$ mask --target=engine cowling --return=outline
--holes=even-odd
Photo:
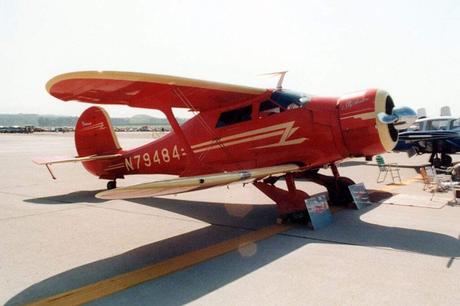
[[[398,140],[398,132],[393,123],[385,123],[380,120],[378,116],[384,114],[393,115],[394,105],[392,98],[385,90],[370,89],[340,97],[337,102],[338,106],[340,124],[345,146],[349,152],[350,156],[358,157],[359,156],[372,156],[386,151],[390,151],[395,147]]]

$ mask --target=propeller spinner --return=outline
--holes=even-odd
[[[397,130],[401,130],[409,128],[412,124],[417,118],[417,115],[415,111],[408,107],[393,108],[391,115],[384,112],[377,113],[377,117],[380,122],[386,124],[393,124]]]

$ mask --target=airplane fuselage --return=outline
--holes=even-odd
[[[371,156],[390,149],[396,140],[394,129],[377,121],[376,114],[393,107],[391,99],[384,91],[369,90],[338,98],[330,97],[308,97],[288,91],[268,91],[262,96],[227,107],[200,112],[181,126],[182,137],[174,131],[158,139],[132,150],[120,150],[121,158],[102,161],[92,161],[83,163],[87,170],[101,178],[113,179],[132,174],[158,174],[191,175],[263,167],[288,163],[295,163],[307,168],[314,169],[353,156]]]

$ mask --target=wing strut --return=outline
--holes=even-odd
[[[202,125],[208,132],[212,139],[214,139],[216,145],[217,145],[223,150],[225,154],[231,156],[230,152],[229,152],[217,137],[215,133],[212,129],[202,117],[198,115],[197,118],[201,121]],[[180,88],[176,86],[172,86],[172,91],[179,100],[187,107],[192,111],[196,111],[196,109],[192,103],[187,99],[186,95],[182,92]],[[183,140],[186,145],[190,148],[190,151],[193,156],[193,160],[188,161],[193,163],[189,165],[192,170],[198,166],[202,169],[206,167],[211,171],[215,171],[215,169],[212,169],[208,166],[202,163],[201,159],[198,158],[191,148],[189,143],[186,140],[184,135]],[[183,136],[182,130],[178,124],[177,125],[180,130],[180,132]],[[187,154],[191,154],[188,151],[187,150]],[[172,116],[174,119],[175,121],[175,116]]]
[[[192,169],[196,167],[203,167],[202,163],[197,157],[193,151],[182,129],[176,119],[172,111],[172,108],[165,108],[160,110],[166,115],[167,119],[174,131],[177,135],[182,143],[183,143],[185,151],[186,151],[188,163],[187,168],[191,167]]]
[[[182,130],[175,117],[173,113],[171,108],[162,110],[165,114],[174,131],[178,136],[183,143],[184,143],[186,152],[190,157],[192,157],[196,158],[196,157]]]
[[[210,136],[214,141],[214,143],[220,147],[226,155],[227,154],[230,158],[232,157],[230,153],[222,143],[213,130],[208,124],[201,116],[197,116],[202,125],[208,132]],[[173,86],[173,92],[179,100],[181,100],[183,104],[193,111],[196,111],[194,106],[193,105],[187,98],[181,90],[177,86]],[[203,167],[202,163],[200,167]],[[215,171],[214,169],[211,170]]]
[[[53,180],[56,180],[56,178],[53,172],[50,167],[50,164],[46,163],[48,164],[45,164],[45,165],[49,172]]]

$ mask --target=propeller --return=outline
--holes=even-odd
[[[408,107],[393,108],[391,115],[384,112],[377,113],[377,117],[380,122],[386,124],[393,124],[397,130],[401,130],[409,128],[412,124],[417,118],[417,115],[415,111]]]

